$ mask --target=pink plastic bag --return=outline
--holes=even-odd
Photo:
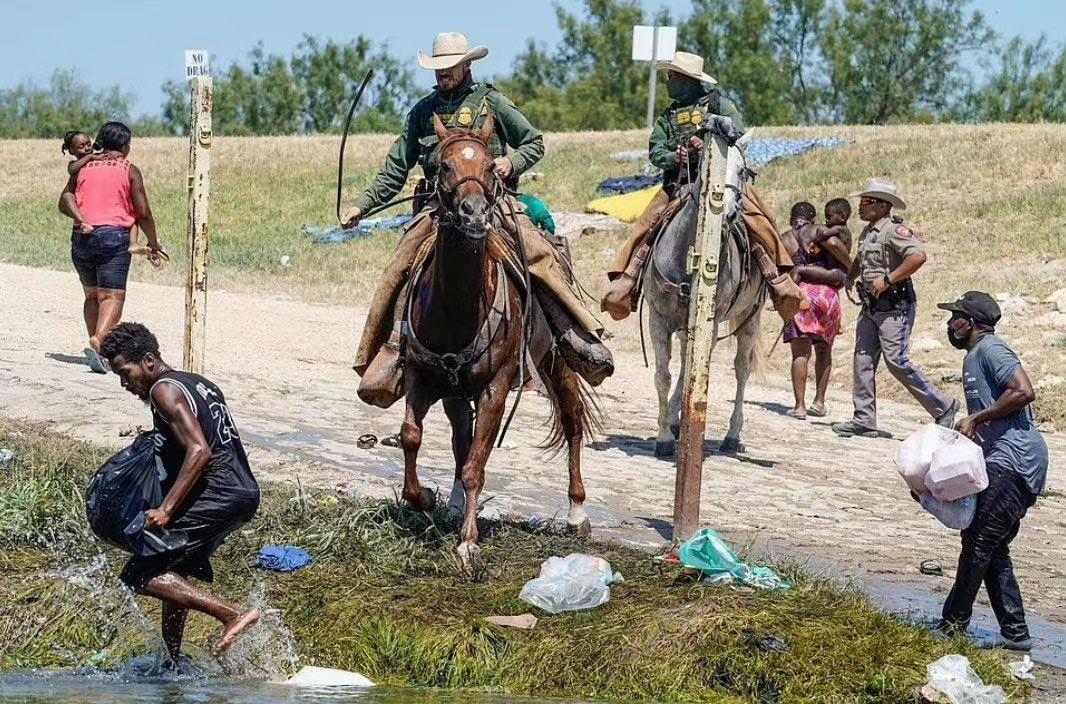
[[[988,487],[988,480],[983,452],[980,446],[959,433],[952,431],[953,438],[939,444],[933,453],[929,470],[925,477],[925,485],[929,492],[939,501],[954,501],[977,493]]]

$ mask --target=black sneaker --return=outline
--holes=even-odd
[[[1032,639],[1028,637],[1017,639],[1013,639],[1000,635],[995,636],[978,640],[976,644],[979,648],[986,649],[1001,649],[1019,652],[1029,652],[1032,648]]]
[[[880,436],[880,432],[878,430],[865,427],[857,424],[852,421],[835,423],[831,426],[833,431],[838,435],[842,437],[856,437],[854,436],[876,438]]]

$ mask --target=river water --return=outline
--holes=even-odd
[[[123,680],[110,675],[78,675],[70,673],[0,674],[0,702],[35,704],[294,704],[301,703],[326,704],[528,704],[547,700],[510,697],[489,694],[442,692],[430,690],[374,688],[366,689],[343,687],[319,688],[298,687],[259,680],[205,680],[201,679],[141,681]],[[579,700],[552,700],[565,704]]]

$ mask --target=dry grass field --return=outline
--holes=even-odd
[[[1046,298],[1066,285],[1066,127],[1051,125],[760,128],[756,136],[794,137],[837,136],[849,140],[845,148],[818,151],[763,167],[758,184],[784,225],[790,203],[804,198],[818,204],[856,190],[869,176],[888,176],[899,182],[908,201],[907,222],[924,234],[931,260],[917,277],[920,307],[914,358],[936,381],[959,370],[959,354],[942,342],[944,319],[933,305],[972,288],[1024,296],[1025,310],[1006,316],[1000,332],[1020,352],[1035,381],[1043,380],[1038,407],[1043,420],[1066,428],[1066,326]],[[369,299],[376,275],[393,248],[396,232],[338,245],[312,245],[300,230],[300,224],[332,224],[337,137],[219,138],[215,145],[210,286],[214,288],[281,294],[312,302],[358,304]],[[0,141],[0,158],[7,167],[0,175],[0,261],[69,270],[69,223],[54,206],[66,174],[57,141]],[[544,176],[528,184],[528,190],[544,198],[554,210],[581,211],[602,178],[632,174],[635,165],[612,162],[610,152],[644,146],[644,132],[548,134],[546,158],[534,168]],[[183,276],[185,140],[147,139],[134,141],[132,159],[143,169],[163,240],[176,256],[163,272],[139,264],[134,278],[179,284]],[[347,149],[347,201],[370,181],[391,140],[387,135],[354,136]],[[597,293],[603,285],[602,272],[625,232],[588,235],[574,245],[577,268],[587,288]],[[849,310],[839,343],[834,384],[850,384],[850,341],[855,311]],[[608,323],[617,350],[625,355],[640,349],[633,318],[621,324]],[[771,371],[785,372],[788,352],[778,345],[769,363]],[[764,318],[767,349],[777,330],[775,317]],[[886,379],[884,393],[895,396],[900,390]]]

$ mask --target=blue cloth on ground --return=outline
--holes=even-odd
[[[346,242],[352,239],[370,236],[375,230],[389,230],[402,228],[414,218],[410,214],[369,220],[361,222],[354,228],[346,229],[338,225],[334,226],[325,226],[303,225],[301,229],[309,236],[313,244],[336,244]]]
[[[289,573],[310,565],[313,561],[312,557],[306,550],[292,546],[265,546],[261,549],[258,559],[260,566],[266,569]]]
[[[747,165],[752,166],[764,165],[777,159],[797,156],[816,148],[833,149],[841,146],[847,142],[839,138],[814,138],[801,140],[772,138],[751,139],[746,148]],[[606,179],[599,184],[598,193],[608,195],[629,193],[661,182],[661,175],[641,175]]]

